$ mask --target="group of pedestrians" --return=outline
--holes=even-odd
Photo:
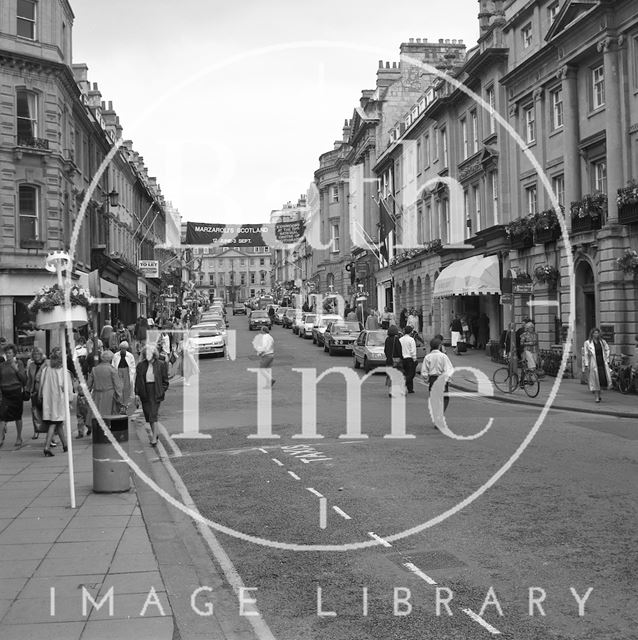
[[[158,411],[169,385],[168,359],[161,356],[157,345],[147,341],[141,344],[139,357],[135,357],[128,340],[120,340],[117,345],[115,338],[127,337],[120,322],[116,330],[109,323],[103,327],[99,338],[91,334],[88,341],[79,335],[74,336],[75,353],[68,352],[67,363],[63,362],[62,349],[58,346],[52,347],[48,359],[40,346],[34,346],[26,366],[17,355],[17,348],[4,340],[0,348],[0,448],[4,445],[8,423],[15,423],[16,437],[14,447],[18,449],[23,446],[23,412],[25,402],[30,402],[34,441],[44,434],[44,457],[52,457],[58,439],[65,452],[68,446],[64,425],[66,414],[65,386],[68,391],[69,411],[74,412],[77,422],[77,439],[90,434],[98,414],[106,419],[120,415],[131,415],[140,402],[146,420],[151,428],[151,445],[156,445],[158,440]],[[81,373],[96,410],[93,411],[80,383]]]

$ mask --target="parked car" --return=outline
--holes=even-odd
[[[283,317],[287,309],[287,307],[281,306],[276,306],[275,309],[275,314],[273,318],[273,322],[276,324],[282,325],[283,323]]]
[[[233,306],[232,315],[247,315],[247,309],[244,303],[234,303]]]
[[[353,345],[360,333],[363,327],[358,321],[339,321],[330,322],[327,326],[323,338],[324,350],[332,356],[341,351],[351,352]]]
[[[384,349],[385,342],[387,335],[387,330],[364,330],[359,334],[352,347],[354,368],[359,368],[362,366],[366,373],[378,366],[385,366],[386,360]]]
[[[282,318],[282,326],[285,328],[291,328],[293,321],[301,311],[297,309],[293,308],[287,308],[285,313]]]
[[[325,314],[318,317],[312,329],[312,338],[313,344],[317,344],[318,346],[322,346],[324,333],[329,323],[333,321],[343,321],[342,317],[336,314]]]
[[[207,323],[211,321],[222,321],[225,327],[229,327],[229,322],[227,318],[222,314],[218,311],[208,311],[203,313],[199,319],[199,323]]]
[[[268,326],[270,329],[272,325],[271,320],[266,310],[254,310],[248,315],[249,330],[257,330],[264,326]]]
[[[318,314],[310,313],[303,313],[301,320],[298,326],[298,333],[299,337],[303,339],[312,337],[312,330]]]
[[[291,327],[293,333],[298,335],[300,325],[303,315],[304,315],[302,311],[297,309],[295,314],[292,320]]]
[[[218,355],[225,356],[226,350],[226,335],[225,328],[211,325],[212,324],[197,324],[190,328],[197,331],[197,335],[191,336],[190,341],[194,348],[200,356],[207,355]]]

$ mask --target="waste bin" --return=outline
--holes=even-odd
[[[92,423],[93,475],[93,491],[99,493],[108,493],[125,492],[130,490],[130,468],[126,461],[122,459],[103,431],[97,420],[93,418]],[[116,416],[103,416],[105,424],[110,431],[116,441],[128,455],[129,428],[127,415],[118,415]]]

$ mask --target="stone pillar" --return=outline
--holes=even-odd
[[[0,336],[5,337],[9,343],[13,343],[14,339],[14,324],[13,301],[13,297],[9,296],[0,296]]]
[[[617,189],[624,185],[622,154],[623,144],[621,111],[620,99],[621,75],[619,71],[619,48],[623,45],[624,37],[607,37],[598,44],[598,51],[603,52],[605,90],[607,171],[608,212],[607,223],[618,223],[618,208],[616,200]]]
[[[559,76],[562,80],[562,88],[564,96],[563,102],[564,106],[564,123],[563,142],[565,194],[565,214],[567,230],[571,232],[571,222],[570,205],[572,201],[580,200],[582,195],[580,157],[578,147],[580,138],[578,97],[576,68],[566,65],[560,69]]]

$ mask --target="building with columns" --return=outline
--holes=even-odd
[[[165,225],[164,200],[156,179],[149,176],[142,157],[134,151],[130,141],[121,145],[90,195],[88,189],[102,162],[123,132],[112,104],[103,102],[97,85],[89,83],[86,65],[71,63],[73,14],[68,0],[25,1],[4,4],[2,8],[3,29],[0,38],[0,68],[2,109],[0,143],[2,233],[0,239],[0,334],[27,351],[36,339],[42,341],[45,333],[37,331],[27,305],[40,287],[53,284],[56,278],[44,269],[45,255],[54,250],[74,251],[74,279],[88,287],[90,273],[98,273],[98,295],[119,300],[119,304],[100,305],[98,323],[116,320],[133,323],[139,311],[150,311],[143,302],[160,286],[144,278],[137,268],[137,259],[153,259],[155,245],[163,241]]]

